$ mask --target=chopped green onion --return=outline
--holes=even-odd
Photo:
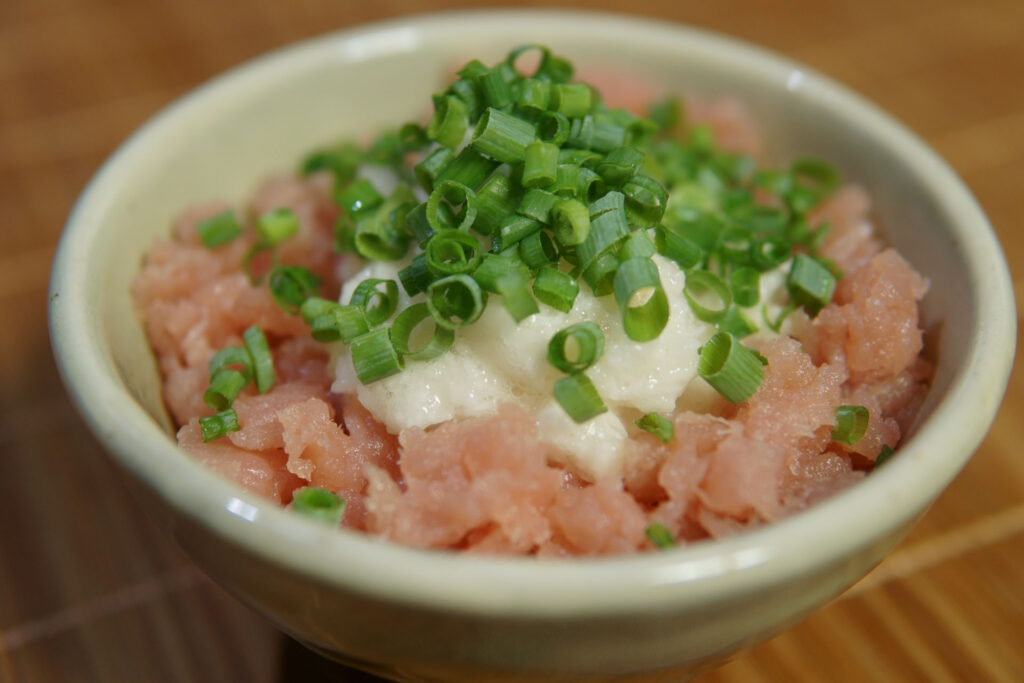
[[[485,101],[489,106],[498,109],[502,109],[511,104],[513,100],[513,93],[500,68],[495,68],[477,76],[476,80]]]
[[[210,359],[208,366],[211,377],[219,370],[226,368],[232,368],[241,372],[245,378],[246,384],[251,380],[253,373],[253,359],[246,348],[235,346],[229,346],[217,351]]]
[[[219,438],[230,432],[239,431],[240,428],[236,412],[232,407],[222,411],[206,417],[199,418],[199,422],[202,440],[206,442]]]
[[[634,421],[634,424],[641,429],[652,434],[664,443],[669,443],[672,439],[674,435],[674,427],[673,422],[658,413],[651,412],[646,414],[641,418]]]
[[[561,330],[553,336],[548,345],[548,361],[559,370],[568,374],[584,371],[592,365],[601,357],[604,347],[604,337],[602,331],[594,322],[584,321],[569,326]]]
[[[658,253],[674,261],[685,271],[692,269],[701,264],[704,258],[704,253],[696,243],[659,225],[655,232],[655,245]]]
[[[385,200],[378,192],[370,180],[361,178],[354,181],[336,195],[336,200],[348,214],[357,219],[371,211],[380,205]]]
[[[426,263],[426,256],[423,252],[413,257],[410,265],[400,270],[398,275],[403,287],[410,297],[425,291],[434,278]]]
[[[615,249],[630,233],[630,228],[624,210],[609,210],[595,216],[591,210],[590,229],[585,239],[577,248],[577,255],[581,266],[586,270],[598,258]]]
[[[694,315],[700,320],[706,322],[715,322],[725,315],[732,303],[732,292],[726,283],[717,275],[709,271],[699,270],[687,272],[683,293]]]
[[[865,406],[842,405],[835,408],[835,417],[836,425],[831,434],[832,440],[848,445],[854,445],[865,435],[869,422],[869,412]]]
[[[370,329],[365,310],[360,306],[334,304],[333,306],[314,316],[309,321],[311,328],[311,335],[315,340],[325,343],[340,341],[349,345],[355,338],[367,333]]]
[[[521,108],[538,112],[543,112],[547,110],[549,105],[551,90],[551,82],[533,78],[526,78],[519,83],[519,92],[515,102]]]
[[[588,85],[581,83],[574,84],[556,84],[551,92],[551,108],[569,118],[581,117],[587,114],[591,107],[593,99],[593,92]]]
[[[587,206],[575,199],[564,199],[555,204],[551,211],[552,227],[555,237],[560,244],[567,246],[579,245],[585,241],[590,233],[591,225],[590,217]]]
[[[417,164],[414,168],[414,173],[416,178],[419,183],[427,192],[431,192],[435,183],[440,175],[451,162],[454,158],[454,153],[447,147],[441,146]]]
[[[581,200],[592,201],[604,195],[606,191],[606,186],[604,180],[595,172],[585,167],[579,167],[577,174],[577,195]]]
[[[476,193],[466,185],[452,180],[444,180],[437,184],[426,202],[426,217],[432,229],[437,233],[447,228],[447,217],[440,217],[438,211],[443,202],[451,208],[451,214],[460,220],[454,227],[459,230],[468,231],[472,226],[475,220],[477,211],[476,202]],[[462,206],[462,210],[456,214],[457,206]]]
[[[389,318],[394,312],[398,302],[398,289],[395,280],[368,278],[358,284],[351,297],[349,304],[364,309],[367,324],[371,327],[375,327]]]
[[[556,195],[545,190],[533,188],[526,191],[515,211],[519,214],[545,224],[551,224],[551,212],[555,205],[562,200]]]
[[[718,253],[725,262],[735,266],[745,266],[750,260],[750,256],[753,240],[753,233],[747,228],[740,225],[731,225],[719,234]]]
[[[524,160],[526,147],[534,141],[536,136],[534,126],[528,122],[489,106],[477,123],[471,144],[478,151],[496,160],[506,163],[517,163]]]
[[[631,258],[648,258],[658,252],[655,246],[645,230],[639,230],[629,235],[624,241],[618,250],[617,256],[620,261],[625,261]]]
[[[266,336],[260,328],[252,325],[243,332],[243,340],[246,349],[252,360],[257,391],[261,394],[265,393],[273,386],[275,379],[274,364],[273,359]]]
[[[352,340],[349,345],[353,365],[358,378],[362,384],[367,385],[398,373],[404,368],[404,362],[391,341],[389,328],[381,327],[366,333]]]
[[[482,289],[498,294],[498,280],[507,275],[518,274],[523,278],[528,277],[528,272],[523,272],[521,263],[516,259],[512,258],[511,251],[499,254],[491,253],[485,255],[480,264],[473,273],[473,277]]]
[[[894,456],[895,452],[893,448],[887,445],[883,445],[874,463],[874,468],[876,469],[884,464]]]
[[[320,282],[320,278],[307,269],[299,266],[286,266],[282,265],[274,268],[270,273],[268,280],[269,289],[274,299],[281,308],[292,315],[298,313],[301,306],[305,299],[315,294]]]
[[[535,270],[549,264],[557,264],[559,257],[558,249],[547,231],[538,231],[519,242],[519,251],[521,259],[530,269]]]
[[[495,173],[477,190],[476,197],[477,216],[472,225],[474,231],[481,234],[488,235],[497,230],[504,218],[515,210],[519,192],[518,188],[513,186],[508,177],[500,173]]]
[[[676,97],[669,96],[655,102],[650,107],[647,113],[647,118],[651,120],[660,129],[671,129],[676,127],[683,117],[682,106],[680,100]]]
[[[621,311],[624,329],[628,337],[635,341],[648,341],[657,337],[667,324],[669,316],[669,307],[667,297],[661,285],[658,268],[649,257],[632,258],[622,262],[615,276],[613,285],[615,297]]]
[[[474,322],[482,314],[486,300],[486,294],[475,280],[469,276],[463,274],[448,276],[432,282],[427,289],[427,305],[437,324],[448,329],[455,329]]]
[[[529,316],[539,312],[539,307],[530,292],[527,279],[518,273],[510,273],[499,278],[495,284],[497,293],[501,295],[505,308],[517,323]]]
[[[426,303],[417,303],[406,308],[396,317],[392,326],[391,336],[396,350],[402,356],[410,359],[422,361],[430,360],[444,354],[452,345],[454,338],[454,331],[436,324]],[[435,324],[431,337],[415,349],[411,346],[414,333],[424,320],[429,319]]]
[[[622,191],[625,196],[626,212],[631,224],[641,227],[653,227],[659,224],[665,212],[668,196],[667,191],[655,179],[637,173],[622,186]]]
[[[563,378],[555,382],[554,389],[555,398],[568,415],[577,423],[583,423],[607,411],[606,407],[599,395],[591,380],[584,373],[576,373]]]
[[[303,487],[294,491],[290,509],[317,520],[336,526],[340,524],[344,516],[346,508],[346,500],[325,488],[313,487]]]
[[[204,402],[214,410],[223,410],[231,406],[240,391],[247,385],[249,380],[240,371],[222,368],[213,373],[209,387],[204,394]]]
[[[469,114],[466,104],[456,96],[441,96],[434,99],[435,112],[428,124],[426,131],[427,137],[446,147],[453,149],[457,147],[462,141],[469,122]]]
[[[357,252],[367,260],[390,261],[402,258],[406,253],[411,235],[408,223],[408,215],[413,207],[415,199],[408,185],[400,184],[382,204],[370,213],[360,218],[356,224],[355,245]]]
[[[553,267],[544,267],[538,271],[533,284],[533,292],[537,299],[551,307],[564,313],[571,310],[579,291],[579,286],[575,279]]]
[[[792,248],[788,240],[778,235],[769,235],[755,242],[751,250],[753,266],[762,271],[768,271],[780,266],[789,259]]]
[[[557,112],[547,111],[542,114],[537,123],[537,135],[540,140],[559,146],[565,143],[568,139],[571,127],[569,120],[562,114]],[[560,150],[559,159],[559,163],[566,163]]]
[[[425,247],[426,263],[427,267],[434,276],[439,277],[450,275],[469,273],[475,270],[481,261],[482,256],[480,244],[474,236],[469,233],[456,229],[448,229],[440,231],[431,238]]]
[[[322,171],[328,171],[333,174],[336,182],[341,183],[347,183],[353,178],[357,169],[363,162],[363,152],[351,143],[345,143],[333,148],[316,151],[306,157],[301,164],[300,171],[303,176]]]
[[[760,273],[753,268],[741,267],[731,272],[729,278],[733,301],[739,306],[746,307],[755,306],[760,300]]]
[[[758,328],[739,308],[733,306],[720,318],[716,321],[715,326],[717,330],[730,333],[737,339],[743,338],[757,332]]]
[[[554,144],[548,142],[536,141],[526,147],[521,185],[525,188],[539,188],[549,186],[555,182],[557,175],[558,156],[559,148]]]
[[[299,229],[298,219],[292,210],[286,207],[280,207],[262,214],[257,221],[257,229],[262,241],[271,246],[278,244],[295,235]]]
[[[664,524],[658,522],[654,522],[646,527],[645,534],[650,541],[658,548],[663,550],[676,546],[676,541],[671,532]]]
[[[534,219],[518,215],[509,215],[502,223],[493,240],[495,251],[505,251],[527,237],[539,231],[543,228],[542,224]]]
[[[763,381],[765,359],[757,352],[743,345],[730,334],[726,332],[718,332],[701,347],[698,365],[698,373],[729,402],[738,403],[745,401],[755,394]]]
[[[826,305],[831,301],[836,285],[836,278],[827,268],[818,261],[802,253],[797,253],[794,257],[787,279],[787,288],[794,303],[802,307],[813,317]]]
[[[209,248],[217,247],[232,241],[241,235],[242,229],[233,211],[229,209],[223,212],[200,221],[196,225],[196,230],[202,243]]]
[[[610,187],[619,187],[636,175],[644,161],[644,152],[632,147],[619,147],[608,153],[598,165],[596,170]]]
[[[578,196],[580,183],[579,173],[582,167],[574,164],[567,164],[561,163],[557,166],[555,184],[551,187],[551,191],[560,196],[566,198],[574,198]]]
[[[600,297],[612,293],[614,289],[614,278],[620,266],[620,262],[614,253],[607,250],[582,271],[582,277],[595,296]]]
[[[437,178],[437,183],[449,180],[459,183],[473,189],[480,187],[491,175],[500,164],[496,161],[488,158],[475,149],[467,146],[443,169]]]

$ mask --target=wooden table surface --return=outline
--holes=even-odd
[[[472,3],[441,0],[320,0],[228,2],[205,0],[0,0],[0,489],[0,681],[223,681],[372,680],[310,655],[208,581],[144,515],[67,400],[51,359],[45,320],[45,289],[54,247],[73,201],[105,156],[150,115],[203,80],[252,56],[301,38],[361,22]],[[1024,681],[1024,461],[1017,450],[1024,442],[1024,376],[1018,363],[997,422],[972,461],[895,553],[857,586],[799,626],[706,676],[702,681],[856,681],[915,680]],[[916,130],[959,171],[990,216],[1018,278],[1024,270],[1021,200],[1024,195],[1024,2],[1020,0],[714,0],[640,0],[626,5],[634,12],[726,32],[800,59],[865,94]],[[622,2],[562,2],[563,6],[616,9]]]

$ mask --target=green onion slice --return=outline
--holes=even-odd
[[[320,278],[307,269],[299,266],[288,266],[282,265],[274,268],[270,273],[268,281],[270,291],[274,299],[281,308],[291,314],[297,314],[303,302],[310,296],[314,295],[320,283]]]
[[[215,439],[223,436],[230,432],[239,431],[240,428],[236,412],[232,407],[222,411],[206,417],[199,418],[199,423],[201,431],[201,436],[204,442],[208,442]]]
[[[787,288],[794,303],[802,307],[813,317],[825,306],[831,301],[836,285],[836,278],[825,265],[813,258],[799,252],[794,257],[787,279]]]
[[[540,310],[530,291],[527,278],[516,272],[502,276],[495,282],[497,293],[501,295],[505,308],[517,323]]]
[[[350,344],[353,339],[367,333],[370,328],[364,309],[360,306],[346,305],[341,305],[335,303],[332,307],[312,316],[310,320],[312,337],[319,342],[326,343],[341,341],[346,344]]]
[[[648,341],[657,337],[667,324],[669,316],[669,307],[667,297],[661,285],[658,268],[650,258],[631,258],[621,263],[613,282],[614,293],[623,317],[623,327],[628,337],[635,341]]]
[[[437,325],[433,319],[426,303],[417,303],[405,309],[396,317],[392,327],[391,336],[396,351],[404,357],[421,361],[430,360],[444,354],[451,346],[454,340],[454,332],[450,329]],[[424,341],[419,330],[422,323],[430,318],[434,328],[429,338]],[[414,340],[420,343],[414,347]]]
[[[379,206],[385,199],[378,193],[371,181],[365,178],[359,178],[337,193],[336,200],[349,215],[356,219],[361,217]]]
[[[257,390],[260,394],[266,393],[273,385],[275,381],[275,375],[273,359],[266,336],[258,326],[251,326],[243,332],[243,341],[246,349],[252,360]]]
[[[842,405],[835,408],[835,415],[836,425],[831,434],[832,440],[848,445],[854,445],[865,435],[869,422],[869,412],[865,406]]]
[[[235,346],[226,347],[216,352],[211,358],[208,365],[211,377],[219,370],[226,368],[238,370],[242,373],[245,378],[246,383],[251,380],[253,373],[253,360],[246,348]]]
[[[732,304],[732,291],[720,277],[711,271],[699,270],[687,272],[683,293],[696,317],[700,320],[706,322],[716,322],[724,316]]]
[[[533,292],[537,299],[557,310],[566,313],[571,310],[579,291],[579,286],[575,279],[568,274],[560,271],[554,267],[544,267],[538,271],[533,284]]]
[[[382,323],[390,317],[394,312],[398,302],[398,287],[394,280],[386,279],[367,278],[358,284],[353,292],[349,304],[364,309],[367,323],[370,327],[374,327]]]
[[[555,382],[554,389],[554,396],[558,402],[569,416],[577,423],[583,423],[603,413],[608,410],[590,379],[583,372],[567,376]]]
[[[242,229],[233,211],[229,209],[200,221],[196,225],[196,230],[202,243],[209,248],[217,247],[232,241],[242,234]]]
[[[670,530],[663,524],[658,522],[654,522],[647,526],[645,530],[645,534],[650,541],[658,548],[664,550],[676,546],[676,540]]]
[[[760,300],[760,274],[757,270],[747,267],[741,267],[731,272],[729,278],[733,301],[739,306],[748,307],[756,305]]]
[[[382,327],[370,331],[352,340],[349,346],[351,354],[353,365],[359,380],[362,384],[367,385],[398,373],[403,369],[404,363],[391,340],[389,327]]]
[[[315,487],[305,487],[296,490],[293,494],[291,509],[317,520],[336,526],[340,524],[344,516],[346,508],[346,500],[325,488]]]
[[[486,294],[472,277],[463,274],[449,276],[436,280],[429,285],[426,292],[427,298],[426,302],[432,315],[439,326],[453,330],[473,322],[479,318],[483,311],[486,301]]]
[[[634,423],[639,428],[652,434],[664,443],[670,442],[674,435],[674,425],[672,421],[657,413],[651,412],[636,420]]]
[[[459,223],[453,227],[467,232],[475,221],[477,213],[476,194],[471,188],[459,182],[452,180],[444,180],[437,184],[428,198],[426,205],[426,217],[432,229],[437,232],[449,227],[447,219],[439,216],[438,212],[442,201],[448,204],[452,215],[459,219]],[[456,207],[462,206],[462,210],[456,213]]]
[[[565,199],[555,204],[551,210],[552,226],[555,237],[560,244],[567,246],[578,245],[585,241],[591,229],[590,215],[587,206],[575,199]]]
[[[280,207],[262,214],[257,220],[257,229],[263,243],[273,246],[282,242],[298,233],[299,227],[299,222],[294,212],[286,207]]]
[[[601,357],[604,347],[604,337],[602,331],[594,322],[585,321],[568,326],[554,335],[548,344],[548,358],[550,363],[559,370],[569,374],[586,370]]]
[[[765,363],[763,356],[742,344],[727,332],[718,332],[701,347],[698,365],[698,373],[729,402],[738,403],[745,401],[754,395],[762,383]]]
[[[542,188],[553,184],[557,177],[558,156],[559,150],[558,146],[550,142],[536,141],[529,144],[526,148],[521,183],[524,188]]]
[[[427,243],[425,251],[427,267],[434,276],[441,277],[451,275],[469,273],[475,270],[482,260],[482,252],[480,244],[472,234],[456,229],[439,230]]]
[[[209,387],[204,394],[204,402],[214,410],[223,410],[231,406],[240,391],[248,384],[248,380],[240,371],[223,368],[212,374]]]
[[[498,161],[511,164],[523,161],[526,153],[526,147],[536,139],[535,128],[531,123],[499,109],[488,107],[477,123],[471,144],[478,151]]]
[[[426,130],[427,137],[448,148],[455,149],[462,141],[469,122],[469,116],[466,104],[456,96],[441,96],[433,98],[435,110]]]

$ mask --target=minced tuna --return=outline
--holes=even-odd
[[[666,442],[632,424],[642,412],[618,407],[626,438],[614,469],[580,470],[547,439],[539,415],[521,402],[503,400],[486,414],[391,430],[354,395],[332,392],[339,353],[312,339],[303,318],[283,311],[260,278],[275,261],[304,267],[321,278],[320,296],[337,300],[344,282],[363,265],[355,256],[336,253],[334,228],[342,211],[332,194],[334,176],[323,171],[272,179],[261,186],[241,216],[242,236],[212,249],[197,238],[196,224],[225,210],[226,204],[209,204],[185,211],[168,239],[153,246],[134,284],[134,297],[164,380],[164,400],[179,428],[178,443],[201,462],[259,496],[287,506],[298,488],[313,486],[328,489],[347,502],[341,526],[418,547],[551,557],[631,553],[655,548],[646,532],[657,523],[680,544],[740,532],[796,513],[863,479],[881,452],[896,447],[912,423],[926,391],[931,366],[921,357],[923,342],[917,306],[929,285],[901,255],[883,245],[874,233],[869,195],[855,185],[841,187],[807,214],[810,226],[830,226],[818,253],[842,273],[830,302],[813,317],[800,308],[788,315],[781,336],[765,329],[743,340],[767,361],[759,390],[736,404],[692,383],[668,413],[673,436]],[[215,412],[202,398],[210,382],[208,362],[220,348],[243,345],[243,331],[257,325],[269,341],[275,374],[274,386],[261,395],[251,383],[233,401],[239,429],[204,443],[198,420]],[[763,147],[747,111],[734,100],[691,103],[690,118],[710,125],[721,148],[757,156]],[[263,250],[241,265],[258,241],[255,218],[281,206],[292,210],[299,228],[271,254]],[[851,445],[833,439],[838,406],[864,406],[870,418],[862,437]],[[607,102],[627,105],[655,94],[634,81],[618,79],[625,91],[606,93]]]

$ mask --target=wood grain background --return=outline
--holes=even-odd
[[[371,20],[430,10],[491,4],[442,1],[257,0],[234,3],[204,0],[0,0],[0,484],[0,681],[223,681],[372,680],[309,655],[208,581],[147,519],[69,404],[53,366],[45,324],[45,287],[54,247],[72,203],[96,168],[122,139],[158,109],[209,77],[256,54],[304,37]],[[999,418],[978,454],[898,550],[861,583],[806,622],[706,676],[702,681],[1022,681],[1024,675],[1024,462],[1018,450],[1024,442],[1024,377],[1017,365]],[[1024,189],[1024,3],[1020,0],[714,0],[638,0],[626,5],[632,12],[724,31],[802,60],[865,94],[915,129],[951,163],[971,187],[995,225],[1016,275],[1024,269],[1021,202]],[[593,0],[560,5],[614,10],[623,4]]]

